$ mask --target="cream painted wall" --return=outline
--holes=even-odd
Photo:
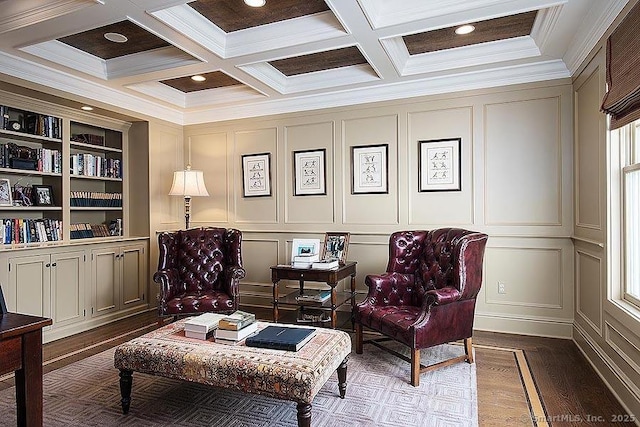
[[[326,231],[350,231],[349,258],[358,261],[357,289],[364,293],[364,275],[386,269],[389,233],[404,229],[430,229],[446,226],[461,227],[485,232],[490,235],[485,262],[485,282],[478,300],[476,328],[525,334],[570,337],[573,323],[573,215],[572,90],[568,80],[543,83],[319,111],[184,127],[183,141],[191,139],[192,161],[203,171],[211,197],[194,200],[192,225],[237,227],[244,232],[243,255],[248,274],[241,286],[242,302],[271,307],[270,265],[288,262],[291,239],[299,237],[322,238]],[[418,192],[418,141],[458,137],[462,139],[462,190],[453,192]],[[351,151],[354,146],[389,144],[389,194],[351,194]],[[293,151],[326,149],[327,195],[293,196]],[[271,197],[242,197],[242,154],[271,153]],[[168,227],[179,224],[181,211],[162,194],[157,206],[169,203],[154,223]],[[161,138],[161,148],[168,156],[180,139],[170,131]],[[169,182],[177,154],[155,174]],[[505,284],[506,293],[498,294],[498,281]],[[188,157],[188,143],[181,156]]]
[[[575,299],[575,316],[573,338],[580,349],[628,411],[640,421],[640,315],[639,311],[620,300],[620,279],[616,272],[616,264],[619,251],[616,246],[617,236],[608,232],[619,219],[614,215],[608,215],[607,203],[612,194],[616,192],[617,177],[614,171],[608,167],[608,156],[616,157],[616,141],[607,137],[606,116],[599,111],[606,85],[606,58],[604,37],[574,80],[575,116],[575,225],[574,229]]]

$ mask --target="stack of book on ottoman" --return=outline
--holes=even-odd
[[[201,315],[189,318],[184,324],[184,331],[185,337],[205,340],[213,335],[219,324],[219,321],[228,315],[213,313],[203,313]]]
[[[293,351],[297,351],[303,347],[315,334],[317,328],[310,328],[290,326],[280,325],[270,325],[263,329],[258,333],[247,338],[245,342],[246,346],[279,350]]]
[[[218,326],[215,332],[215,342],[218,343],[235,345],[257,331],[257,325],[255,314],[238,310],[224,317],[219,321]]]

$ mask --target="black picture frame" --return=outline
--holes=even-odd
[[[352,174],[351,179],[352,183],[351,194],[389,194],[388,180],[388,158],[389,144],[373,144],[375,145],[355,146],[351,147],[351,169]]]
[[[270,165],[271,153],[260,153],[258,154],[250,154],[242,155],[243,191],[243,197],[267,197],[271,196],[271,170]]]
[[[314,149],[312,150],[293,151],[294,177],[294,196],[327,195],[326,186],[326,149]]]
[[[447,138],[445,139],[419,141],[418,152],[418,188],[419,192],[427,192],[462,191],[462,146],[461,144],[462,138]]]
[[[39,206],[54,206],[54,200],[53,187],[49,185],[32,185],[33,189],[32,194],[34,205]]]

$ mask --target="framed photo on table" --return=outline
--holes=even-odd
[[[242,155],[243,189],[243,197],[252,197],[271,196],[271,190],[270,181],[271,177],[270,170],[270,153],[262,153],[258,154]]]
[[[294,151],[294,196],[317,195],[326,195],[326,168],[325,164],[326,152],[325,148],[316,150]]]
[[[444,191],[461,191],[461,138],[452,138],[450,139],[444,139],[424,141],[419,141],[419,192]]]
[[[34,201],[34,205],[39,206],[54,206],[53,187],[49,185],[33,185],[32,193]]]
[[[12,206],[13,201],[12,198],[12,190],[9,179],[0,179],[0,206]]]
[[[321,259],[335,258],[338,259],[340,265],[344,265],[346,263],[350,234],[351,233],[328,232],[325,235]]]
[[[357,146],[352,147],[352,194],[388,193],[388,144],[383,144],[379,145]]]
[[[318,254],[320,254],[320,239],[293,239],[292,246],[291,258],[292,262],[296,256],[308,256]]]

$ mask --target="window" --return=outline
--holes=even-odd
[[[632,132],[621,157],[622,163],[622,195],[623,229],[622,242],[624,250],[623,254],[623,298],[636,305],[640,306],[640,120],[631,124]]]

